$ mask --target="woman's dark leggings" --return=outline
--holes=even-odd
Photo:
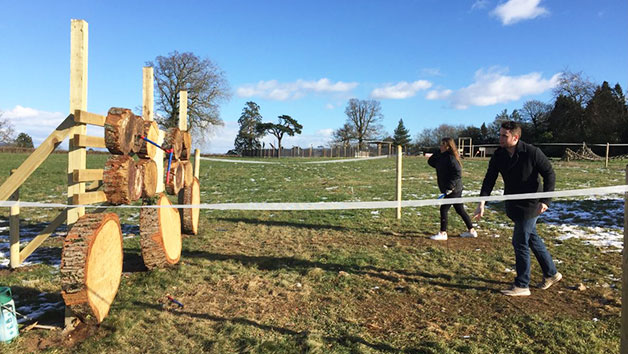
[[[447,231],[448,221],[448,212],[452,204],[448,204],[446,205],[441,205],[440,210],[440,228],[441,232]],[[462,218],[467,228],[470,229],[473,227],[471,220],[469,216],[464,209],[463,204],[453,204],[455,210]],[[462,191],[449,193],[444,199],[453,198],[458,198],[462,196]]]

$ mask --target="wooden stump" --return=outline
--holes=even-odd
[[[143,131],[145,137],[154,142],[157,143],[158,138],[159,134],[159,129],[156,122],[152,121],[144,121]],[[136,154],[142,159],[150,159],[154,158],[157,150],[156,146],[141,139],[142,145],[140,149]]]
[[[183,178],[184,186],[187,187],[193,184],[194,178],[193,164],[189,161],[181,161],[179,162],[183,167]]]
[[[199,208],[180,208],[182,231],[185,233],[196,235],[198,234],[198,229],[200,210]],[[185,187],[179,194],[179,198],[178,203],[188,205],[196,205],[200,204],[200,184],[197,178],[193,177],[193,181],[190,185]]]
[[[140,211],[140,242],[144,263],[148,269],[152,269],[166,266],[178,263],[181,252],[181,226],[179,213],[177,209],[173,208],[142,208]],[[154,203],[159,206],[172,205],[164,193],[157,197],[144,199],[144,205]]]
[[[61,294],[67,307],[84,322],[102,322],[108,313],[119,286],[122,272],[123,259],[122,236],[119,219],[115,213],[102,213],[98,214],[86,214],[77,221],[68,233],[64,241],[60,269],[62,290]]]
[[[132,151],[133,153],[138,154],[142,147],[145,142],[142,138],[141,138],[144,133],[144,119],[140,116],[134,115],[132,122],[135,126],[135,128],[134,128],[137,132],[133,138],[133,142]]]
[[[171,165],[170,172],[170,177],[166,181],[165,188],[167,193],[171,195],[177,195],[182,188],[184,187],[185,169],[181,161],[177,162],[173,161]]]
[[[158,178],[157,166],[154,160],[148,159],[140,159],[136,164],[137,173],[142,175],[142,181],[141,194],[142,198],[153,197],[156,193]]]
[[[133,158],[127,155],[113,155],[106,161],[103,176],[104,191],[108,202],[115,205],[124,204],[128,204],[134,200],[137,200],[136,196],[138,195],[137,188],[139,187],[141,195],[141,180],[138,180],[135,164]]]
[[[183,131],[182,133],[181,131],[182,137],[182,150],[180,158],[182,160],[189,160],[191,156],[192,147],[192,143],[191,134],[187,131]]]
[[[178,160],[180,158],[183,145],[183,137],[180,130],[176,126],[168,129],[165,136],[164,142],[162,146],[165,150],[173,149],[174,154],[173,157]],[[168,156],[168,154],[165,155]]]
[[[108,112],[105,122],[105,144],[110,153],[118,155],[125,155],[130,153],[134,147],[138,134],[143,133],[137,130],[138,125],[134,115],[130,109],[113,107]]]

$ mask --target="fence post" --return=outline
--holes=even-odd
[[[200,179],[200,153],[199,149],[195,149],[194,156],[194,177],[197,177],[195,178]]]
[[[10,207],[10,215],[9,219],[10,229],[10,268],[13,269],[17,268],[20,264],[20,251],[19,228],[19,219],[20,209],[19,205]],[[15,201],[19,201],[19,187],[11,196],[8,200]],[[11,170],[12,175],[16,170]]]
[[[609,156],[609,152],[610,146],[608,142],[607,141],[606,148],[606,152],[605,167],[608,168]]]
[[[397,145],[397,187],[396,191],[397,197],[397,210],[396,219],[399,220],[401,219],[401,210],[402,188],[402,156],[401,149],[402,149],[401,145]]]
[[[620,353],[628,353],[628,254],[626,251],[626,246],[628,243],[628,192],[626,192],[624,196],[624,249],[622,253],[622,291],[621,324],[621,332]],[[626,165],[625,173],[626,175],[625,180],[628,185],[628,165]]]

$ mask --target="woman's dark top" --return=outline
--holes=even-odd
[[[441,193],[445,193],[446,191],[461,192],[463,188],[462,181],[462,169],[460,164],[453,154],[448,151],[441,153],[439,150],[428,159],[428,164],[436,169],[438,185]]]

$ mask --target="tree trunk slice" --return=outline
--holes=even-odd
[[[183,165],[180,160],[179,162],[174,161],[171,163],[170,174],[170,178],[166,180],[165,188],[167,193],[170,195],[177,195],[184,186],[185,170]]]
[[[105,122],[105,144],[110,153],[118,155],[126,155],[130,153],[134,147],[136,136],[142,132],[138,131],[135,117],[130,109],[113,107],[108,112]]]
[[[199,208],[180,208],[182,230],[184,233],[196,235],[198,234],[198,229],[200,210]],[[179,204],[186,205],[196,205],[200,204],[200,184],[197,178],[193,177],[193,181],[190,186],[186,186],[179,194]]]
[[[159,133],[159,129],[155,121],[144,121],[143,132],[145,137],[155,143],[157,143]],[[140,149],[137,153],[138,157],[145,159],[154,158],[157,150],[156,146],[142,139],[142,145]]]
[[[181,131],[182,137],[182,150],[180,158],[182,160],[189,160],[191,156],[192,147],[191,144],[192,144],[191,135],[188,131],[183,131],[182,133]]]
[[[158,178],[157,166],[154,160],[148,159],[140,159],[136,164],[137,173],[142,175],[142,179],[141,196],[144,198],[153,197],[156,193]]]
[[[142,147],[145,142],[141,137],[144,133],[144,123],[145,123],[144,119],[140,116],[134,115],[132,122],[135,126],[134,130],[135,128],[136,133],[133,137],[133,141],[132,150],[133,153],[138,154]]]
[[[127,155],[113,155],[106,161],[103,176],[104,191],[108,202],[114,205],[124,204],[128,204],[132,201],[138,199],[133,199],[137,195],[136,188],[137,181],[135,164],[133,158]],[[139,186],[141,188],[141,182]]]
[[[133,167],[135,171],[134,176],[135,178],[132,180],[133,186],[129,186],[130,191],[131,195],[131,200],[134,201],[139,200],[143,193],[144,181],[143,183],[144,178],[144,174],[136,168],[138,167],[137,162],[134,162],[134,167]]]
[[[64,241],[60,269],[62,290],[61,294],[67,307],[78,317],[85,322],[102,322],[107,315],[117,292],[121,279],[123,260],[122,235],[118,216],[114,213],[100,213],[98,214],[86,214],[77,221],[68,233]]]
[[[178,127],[173,127],[168,129],[166,133],[163,145],[162,145],[164,149],[168,150],[172,148],[174,153],[173,157],[178,160],[180,159],[181,153],[183,146],[183,137]],[[168,156],[168,154],[165,155]]]
[[[173,208],[142,208],[140,211],[140,242],[144,264],[149,269],[159,268],[178,263],[180,259],[182,245],[181,242],[181,226],[179,213],[177,209]],[[148,198],[144,200],[145,205],[154,201],[158,206],[172,205],[164,193],[155,198]]]
[[[184,179],[183,177],[184,187],[186,187],[191,186],[194,180],[193,165],[190,161],[181,161],[179,162],[183,167],[183,171]]]

